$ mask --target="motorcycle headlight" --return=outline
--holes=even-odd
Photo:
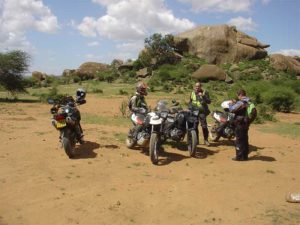
[[[69,107],[68,109],[67,107],[65,110],[65,113],[69,113],[70,111]]]

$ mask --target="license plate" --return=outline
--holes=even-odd
[[[66,126],[66,121],[64,120],[60,120],[62,121],[56,121],[56,128],[58,129],[62,128]]]

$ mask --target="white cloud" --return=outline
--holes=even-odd
[[[187,3],[191,5],[192,11],[200,12],[204,11],[213,12],[242,12],[249,11],[251,7],[254,2],[254,0],[178,0],[178,1],[183,3]]]
[[[142,41],[138,41],[134,42],[130,42],[119,44],[116,45],[116,48],[121,51],[126,52],[134,52],[141,51],[144,47],[144,42]]]
[[[164,34],[178,32],[193,28],[196,24],[187,19],[176,18],[171,10],[167,9],[164,4],[164,0],[92,0],[93,2],[106,7],[106,15],[99,18],[85,17],[78,26],[78,29],[82,35],[93,37],[97,35],[116,40],[134,40],[143,39],[153,33],[158,32]]]
[[[250,18],[239,17],[233,18],[228,21],[227,24],[236,26],[237,28],[237,29],[245,31],[255,31],[257,27],[257,24],[249,17]]]
[[[284,50],[280,50],[276,52],[274,53],[276,53],[288,56],[300,56],[300,50],[296,49],[282,49]]]
[[[97,23],[95,19],[91,17],[85,17],[82,22],[82,23],[79,24],[77,28],[83,36],[91,37],[95,37],[96,35],[96,31],[95,31]]]
[[[95,41],[94,42],[90,42],[86,44],[91,47],[95,46],[99,46],[99,42]]]
[[[16,0],[0,0],[0,49],[17,49],[29,50],[33,48],[26,38],[25,33],[27,29],[35,29],[42,32],[52,33],[59,29],[57,18],[53,15],[48,7],[44,5],[42,1],[38,0],[28,0],[24,1]]]

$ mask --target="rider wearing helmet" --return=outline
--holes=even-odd
[[[136,87],[136,93],[130,99],[128,105],[129,109],[132,113],[131,115],[131,119],[133,123],[136,126],[132,129],[131,133],[132,132],[130,136],[132,136],[133,139],[136,139],[136,137],[139,131],[142,129],[143,125],[142,125],[138,123],[139,117],[139,115],[144,115],[147,113],[148,109],[148,108],[147,104],[145,100],[145,96],[147,95],[147,85],[143,82],[139,82]]]
[[[80,122],[81,118],[79,110],[78,109],[77,124],[75,126],[75,130],[80,144],[83,144],[84,142],[83,136],[83,131]],[[80,88],[78,88],[76,92],[76,100],[75,100],[77,104],[82,104],[86,103],[85,96],[86,98],[86,93],[84,89]]]

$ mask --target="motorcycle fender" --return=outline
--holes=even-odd
[[[213,114],[213,118],[217,120],[219,123],[221,119],[220,115],[218,115],[215,111]]]
[[[153,116],[155,117],[151,117],[150,120],[150,124],[153,125],[158,125],[162,123],[163,119],[158,117],[159,116]]]

